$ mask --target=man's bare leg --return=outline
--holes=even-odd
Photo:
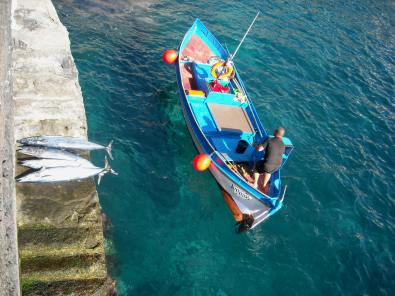
[[[255,172],[254,175],[254,182],[253,186],[256,188],[258,188],[258,182],[260,174],[257,172]]]
[[[271,174],[264,172],[263,177],[263,188],[267,188],[266,187],[270,179],[271,175]]]

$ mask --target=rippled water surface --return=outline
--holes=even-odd
[[[108,256],[111,275],[115,278],[121,295],[392,295],[395,289],[395,209],[394,202],[395,182],[394,134],[395,112],[395,4],[390,1],[198,1],[55,0],[55,4],[61,19],[70,32],[72,50],[80,75],[80,83],[84,95],[91,139],[103,143],[113,138],[115,142],[115,160],[111,163],[119,173],[118,177],[106,176],[99,188],[101,205],[110,223],[108,229]],[[190,162],[196,153],[181,114],[174,68],[161,63],[161,54],[166,47],[176,48],[185,32],[198,16],[221,41],[233,50],[258,8],[263,11],[256,25],[237,56],[236,63],[264,124],[270,130],[282,124],[297,148],[283,172],[288,189],[285,207],[269,221],[246,234],[238,235],[234,232],[234,221],[213,178],[207,173],[200,174],[193,171]],[[101,163],[101,155],[95,155],[95,162]]]

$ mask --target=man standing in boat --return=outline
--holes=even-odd
[[[278,127],[274,132],[274,137],[268,137],[264,143],[262,144],[255,145],[255,149],[259,151],[265,151],[264,159],[257,161],[255,166],[256,172],[254,172],[254,187],[258,189],[258,184],[259,176],[263,173],[263,182],[262,187],[267,194],[268,189],[266,187],[270,179],[272,173],[273,173],[279,169],[282,163],[283,155],[285,151],[285,146],[282,139],[285,133],[285,129],[282,127]]]

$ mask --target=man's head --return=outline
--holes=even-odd
[[[275,137],[283,137],[285,133],[285,129],[283,127],[279,127],[275,129],[274,134]]]

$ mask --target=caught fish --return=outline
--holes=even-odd
[[[61,182],[66,181],[79,180],[91,177],[98,175],[98,185],[100,183],[102,176],[109,172],[117,176],[117,174],[110,166],[106,157],[105,159],[105,167],[103,168],[95,167],[97,168],[73,167],[63,167],[43,168],[39,171],[33,172],[25,176],[18,178],[17,181],[23,183],[32,183],[30,182],[44,183]]]
[[[20,162],[20,165],[34,169],[48,168],[61,167],[75,167],[92,168],[96,169],[99,167],[97,167],[88,160],[85,159],[81,157],[81,159],[76,160],[54,159],[36,159],[24,160]]]
[[[113,140],[106,146],[101,145],[93,143],[81,138],[68,137],[62,136],[35,136],[33,137],[29,137],[18,140],[17,142],[24,145],[40,146],[54,148],[67,149],[84,150],[88,151],[97,150],[106,150],[110,158],[113,159],[111,151],[112,151],[112,146]]]
[[[53,148],[42,147],[32,146],[22,146],[18,151],[18,152],[39,158],[51,159],[70,160],[79,161],[77,160],[85,159],[80,156],[70,152]]]

